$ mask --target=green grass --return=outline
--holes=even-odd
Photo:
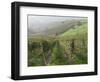
[[[78,27],[75,27],[65,32],[58,36],[62,39],[76,39],[80,38],[78,39],[87,38],[87,24],[86,23]]]

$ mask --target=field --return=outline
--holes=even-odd
[[[62,31],[57,31],[56,30],[58,29],[53,29],[52,31],[56,31],[56,32],[50,34],[51,30],[50,31],[44,34],[33,34],[28,36],[28,66],[43,66],[60,65],[68,65],[83,64],[87,64],[88,59],[87,54],[88,50],[87,49],[88,41],[87,43],[88,39],[87,35],[88,33],[87,22],[85,19],[85,22],[75,21],[78,22],[74,24],[72,20],[69,24],[71,24],[70,25],[65,31],[65,29]],[[66,25],[65,26],[69,25],[68,24]],[[67,23],[66,21],[65,23]],[[60,28],[62,28],[61,26]]]

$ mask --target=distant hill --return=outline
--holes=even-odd
[[[69,20],[54,22],[47,25],[49,26],[45,29],[38,31],[33,30],[28,28],[28,35],[30,36],[43,35],[58,35],[63,33],[68,30],[72,28],[76,28],[86,22],[88,21],[84,19],[70,19]],[[41,26],[41,28],[42,28],[42,27]]]

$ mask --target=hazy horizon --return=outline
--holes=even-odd
[[[79,20],[83,19],[82,20],[87,18],[85,17],[75,17],[71,16],[73,17],[69,16],[49,16],[45,15],[47,16],[43,15],[28,15],[28,34],[34,33],[32,34],[36,33],[43,32],[47,29],[50,29],[56,27],[58,26],[56,25],[66,27],[64,26],[63,26],[62,22],[64,22],[70,20]]]

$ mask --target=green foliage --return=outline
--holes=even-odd
[[[65,32],[55,36],[47,36],[29,37],[28,40],[28,66],[36,66],[57,65],[63,65],[80,64],[85,64],[89,63],[87,61],[87,23],[79,24],[81,23],[77,24],[80,26],[72,28]]]
[[[63,54],[64,54],[63,48],[61,46],[58,40],[57,40],[55,44],[55,47],[53,48],[52,57],[50,64],[53,65],[60,65],[58,64],[62,65],[67,63],[67,61]],[[62,54],[62,55],[61,56],[61,54]]]
[[[83,24],[82,25],[78,27],[72,28],[69,30],[59,35],[59,38],[62,39],[85,39],[86,38],[87,40],[87,31],[88,27],[87,29],[87,23]]]

